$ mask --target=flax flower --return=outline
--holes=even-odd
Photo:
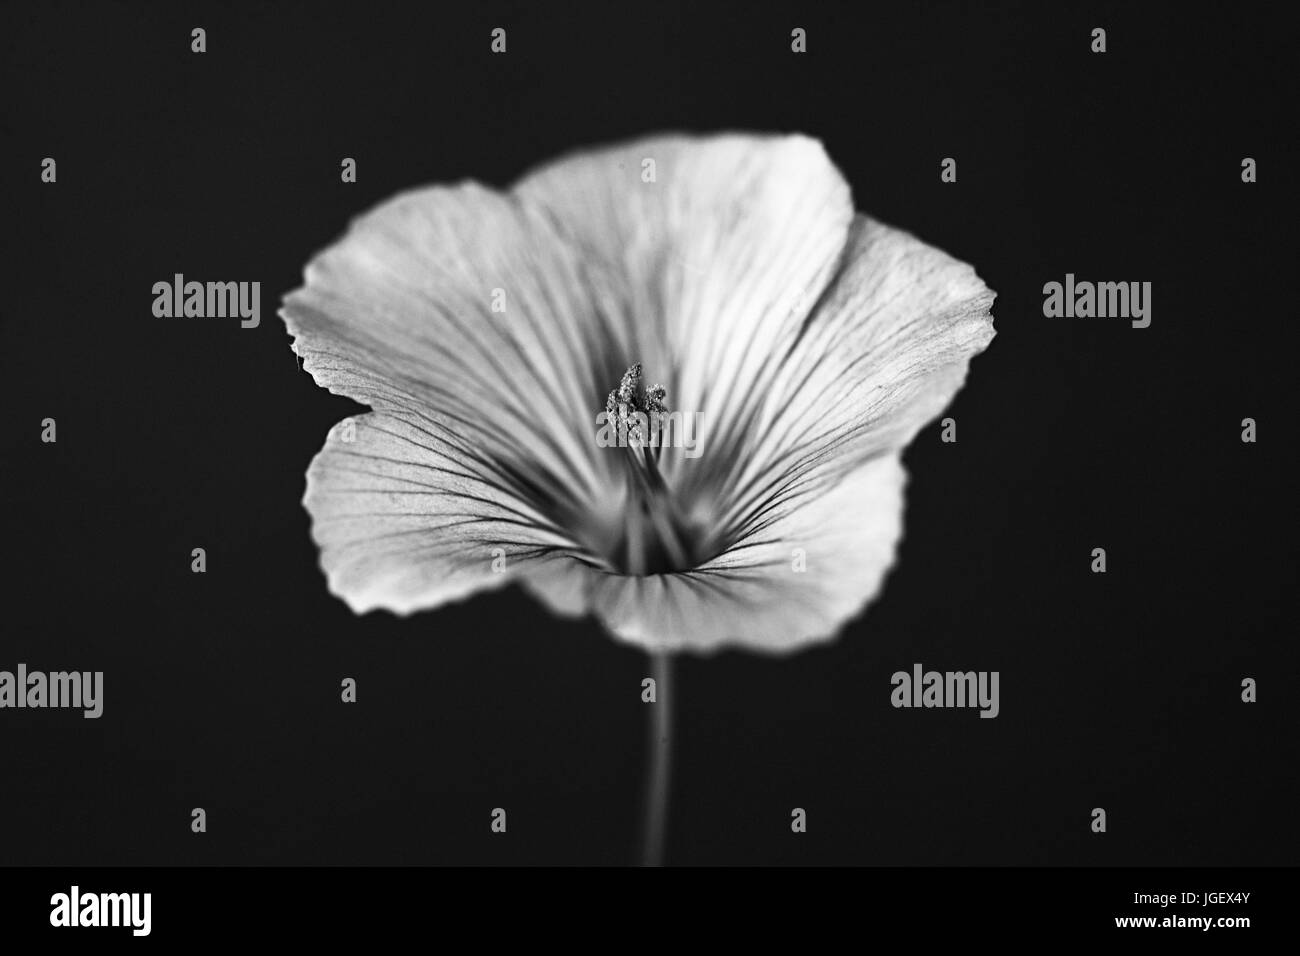
[[[304,286],[286,296],[281,312],[305,368],[318,384],[373,409],[334,427],[308,471],[305,500],[329,589],[358,613],[380,608],[406,615],[517,581],[559,615],[594,615],[615,637],[655,652],[737,647],[779,653],[831,638],[879,591],[901,536],[905,473],[899,456],[918,431],[941,412],[964,382],[970,358],[992,340],[991,293],[971,267],[895,228],[855,213],[849,188],[818,142],[801,136],[664,136],[576,154],[537,169],[504,193],[470,182],[404,192],[367,213],[306,267]],[[697,426],[694,446],[598,442],[597,414],[607,409],[626,434],[629,416],[663,410],[681,413]]]

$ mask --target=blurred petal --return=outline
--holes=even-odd
[[[857,468],[829,493],[756,524],[749,534],[724,554],[691,572],[643,577],[629,577],[599,572],[572,560],[554,560],[524,583],[556,613],[578,615],[589,607],[616,637],[651,650],[711,652],[734,646],[755,652],[784,653],[830,638],[877,593],[892,562],[900,535],[905,474],[897,455],[886,455]]]

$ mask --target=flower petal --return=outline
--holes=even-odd
[[[507,464],[528,478],[538,495],[576,508],[600,493],[605,481],[601,461],[591,452],[594,414],[604,396],[589,373],[585,333],[591,309],[572,258],[537,217],[530,217],[506,196],[469,184],[416,191],[390,200],[355,222],[346,236],[307,265],[305,286],[286,296],[282,313],[303,363],[319,384],[376,408],[427,417],[435,444],[450,444]]]
[[[965,381],[970,359],[985,348],[994,334],[989,310],[995,297],[969,266],[903,232],[859,215],[855,222],[840,272],[775,373],[771,386],[743,429],[743,441],[711,445],[705,454],[721,454],[729,469],[726,476],[706,475],[723,517],[720,523],[734,533],[762,509],[796,505],[800,500],[816,498],[862,464],[886,452],[901,452],[920,429],[940,413]]]
[[[817,141],[801,136],[760,136],[731,134],[702,138],[679,136],[651,138],[562,159],[524,178],[514,190],[524,204],[543,210],[581,262],[590,287],[618,292],[598,314],[613,345],[606,374],[614,384],[626,366],[641,361],[649,380],[667,384],[669,408],[703,415],[707,428],[722,427],[752,402],[766,371],[796,335],[834,273],[854,214],[848,186]],[[654,162],[654,181],[645,182],[646,162]]]
[[[829,639],[877,593],[892,562],[901,532],[905,473],[897,455],[890,454],[861,465],[825,495],[755,525],[745,539],[693,572],[630,578],[596,570],[572,560],[557,559],[523,577],[523,583],[558,614],[579,615],[589,607],[616,637],[651,651],[712,652],[733,646],[756,652],[785,653]]]
[[[370,413],[339,423],[309,467],[304,503],[313,517],[312,531],[331,590],[359,614],[379,607],[402,614],[462,598],[477,590],[499,587],[531,563],[573,553],[571,539],[546,516],[508,488],[508,478],[483,461],[459,451],[454,445],[436,441],[428,422],[405,414]]]

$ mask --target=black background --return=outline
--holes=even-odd
[[[105,712],[96,722],[69,711],[0,711],[0,864],[628,863],[636,860],[646,709],[638,697],[645,656],[604,636],[594,621],[557,622],[516,589],[401,620],[382,612],[357,618],[326,591],[301,501],[305,468],[333,423],[358,409],[301,373],[275,309],[310,257],[370,205],[413,185],[472,177],[502,187],[535,164],[572,148],[666,129],[800,131],[820,138],[852,184],[858,207],[972,263],[995,292],[996,337],[953,406],[960,442],[943,445],[933,425],[910,448],[905,540],[881,598],[833,644],[779,659],[736,653],[678,659],[676,760],[669,863],[1272,864],[1297,862],[1294,474],[1294,226],[1283,182],[1292,175],[1289,32],[1256,10],[1113,5],[654,4],[314,4],[9,4],[0,38],[4,78],[3,468],[5,597],[0,668],[104,670]],[[1001,715],[891,709],[889,674],[919,661],[928,667],[1001,671]],[[1152,281],[1153,323],[1042,317],[1042,285],[1069,272],[1082,279]],[[194,279],[262,282],[262,322],[153,317],[151,286],[178,271]],[[508,809],[509,833],[489,833],[489,810]],[[1108,574],[1089,573],[1091,548],[1108,549]],[[359,703],[339,702],[341,678],[358,679]],[[358,183],[339,182],[341,157],[358,159]],[[508,54],[488,52],[494,26],[508,29]],[[1259,183],[1240,182],[1241,157],[1258,159]],[[1092,27],[1108,29],[1108,53],[1089,53]],[[793,806],[808,809],[808,833],[789,832]],[[1259,703],[1239,701],[1244,676],[1259,680]],[[808,54],[790,53],[792,27],[808,30]],[[958,159],[958,184],[939,182],[944,156]],[[207,548],[208,573],[190,573],[191,548]],[[1258,444],[1238,440],[1245,416],[1259,420]],[[40,421],[57,418],[58,444],[41,444]],[[1108,809],[1108,833],[1089,831],[1094,806]],[[44,156],[58,160],[57,184],[39,182]],[[190,833],[190,808],[202,806],[209,832]],[[207,29],[207,53],[189,52],[194,26]]]

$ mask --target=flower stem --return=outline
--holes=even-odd
[[[663,862],[667,828],[671,774],[671,748],[672,716],[671,661],[668,653],[660,652],[651,655],[652,675],[655,682],[655,701],[652,705],[648,725],[647,769],[644,802],[644,819],[642,864],[646,866],[661,866]]]

